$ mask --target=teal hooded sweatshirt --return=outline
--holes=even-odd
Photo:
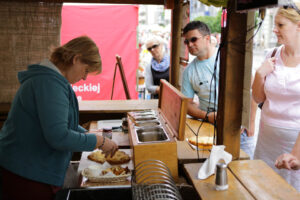
[[[0,132],[0,166],[18,175],[28,179],[57,186],[62,186],[64,181],[65,174],[71,158],[72,152],[91,151],[96,147],[96,136],[93,134],[85,134],[83,128],[78,125],[79,118],[77,98],[69,82],[60,74],[54,70],[44,66],[38,65],[30,65],[27,71],[18,72],[18,78],[21,85],[15,96],[7,119],[3,127]]]

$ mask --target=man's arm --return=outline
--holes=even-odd
[[[198,104],[194,102],[192,98],[189,98],[187,104],[187,113],[191,116],[198,119],[202,119],[204,120],[206,116],[206,114],[207,112],[200,109],[199,110]],[[210,123],[214,123],[214,119],[217,114],[217,112],[210,112],[208,115],[208,120]]]
[[[189,75],[188,68],[186,68],[183,73],[182,80],[182,84],[181,91],[187,98],[188,96],[187,109],[187,113],[191,116],[198,119],[205,119],[207,112],[203,110],[199,109],[198,104],[192,100],[195,94],[195,92],[190,81],[189,76],[191,76],[192,74]],[[207,117],[209,122],[214,123],[214,118],[216,118],[217,113],[215,112],[210,112]]]

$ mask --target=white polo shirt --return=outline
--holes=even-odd
[[[182,86],[181,90],[183,94],[189,98],[194,98],[195,93],[199,99],[199,109],[206,111],[208,107],[217,109],[218,100],[219,66],[219,60],[217,63],[216,80],[212,80],[214,70],[214,66],[217,53],[217,50],[214,55],[207,59],[201,61],[196,58],[191,62],[183,72],[182,81]],[[216,100],[214,96],[215,91],[216,93]]]

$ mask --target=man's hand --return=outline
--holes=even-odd
[[[213,125],[215,122],[215,120],[217,116],[217,112],[211,112],[207,115],[208,117],[208,122],[212,123]]]
[[[155,94],[159,94],[160,92],[160,86],[157,86],[155,92]]]

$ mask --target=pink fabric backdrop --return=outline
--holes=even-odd
[[[102,59],[103,69],[101,74],[94,76],[92,75],[88,76],[86,81],[81,81],[73,85],[73,88],[79,100],[106,100],[110,99],[111,95],[113,77],[116,60],[115,56],[117,54],[121,56],[130,94],[132,99],[137,99],[136,84],[136,70],[138,66],[138,51],[136,43],[137,37],[138,13],[138,7],[131,5],[79,5],[64,5],[62,11],[62,17],[61,40],[62,45],[76,36],[86,35],[90,37],[95,41],[99,48],[100,54]],[[118,69],[115,83],[113,99],[126,99],[119,70]]]

